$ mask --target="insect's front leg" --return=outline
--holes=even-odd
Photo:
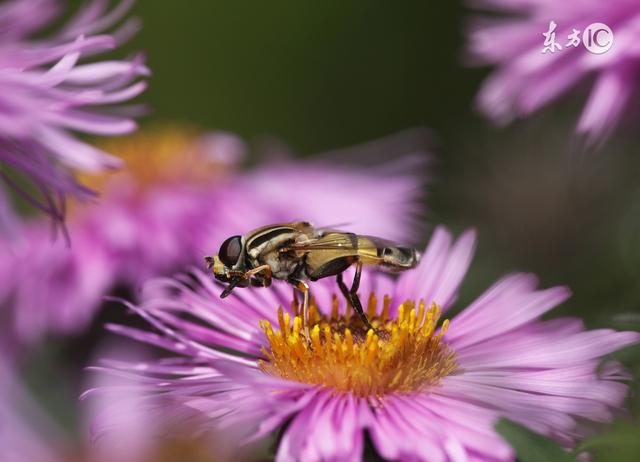
[[[266,264],[259,266],[250,270],[245,273],[245,278],[250,279],[254,276],[262,273],[262,280],[259,282],[262,287],[270,287],[272,280],[272,270],[270,266]],[[252,282],[256,279],[252,279]]]
[[[356,269],[351,289],[347,289],[342,277],[342,273],[337,275],[337,282],[341,291],[347,300],[354,308],[365,326],[366,326],[367,330],[372,329],[375,333],[375,328],[372,326],[363,310],[360,300],[357,293],[359,286],[361,277],[361,273],[363,265],[359,260],[356,264]]]
[[[309,286],[306,282],[291,278],[287,281],[294,286],[294,299],[297,303],[297,297],[296,290],[300,291],[303,295],[303,324],[304,334],[308,341],[310,340],[309,327],[309,298],[310,290]]]

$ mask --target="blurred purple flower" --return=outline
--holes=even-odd
[[[588,79],[594,83],[588,100],[577,125],[577,132],[585,134],[589,144],[601,141],[608,136],[624,114],[631,106],[637,94],[635,89],[640,67],[640,4],[634,0],[615,0],[608,2],[589,0],[562,2],[551,0],[470,0],[470,4],[480,9],[495,11],[500,14],[475,19],[469,31],[469,52],[474,63],[498,66],[481,88],[477,100],[479,109],[499,124],[506,124],[518,117],[526,116],[557,99],[580,82]],[[603,23],[610,27],[614,36],[613,48],[602,54],[591,54],[581,42],[583,32],[593,23]],[[549,29],[552,20],[556,24],[555,37],[561,49],[543,54],[545,34]],[[570,36],[579,30],[575,48],[569,45]]]
[[[201,136],[177,128],[139,133],[128,139],[108,141],[106,147],[126,160],[128,168],[120,172],[86,179],[102,196],[98,204],[72,204],[68,228],[74,239],[70,249],[64,241],[51,242],[48,223],[42,219],[25,222],[20,231],[22,238],[18,245],[0,245],[0,309],[4,310],[2,341],[7,349],[13,350],[23,344],[37,341],[47,332],[62,334],[78,333],[89,324],[106,294],[119,285],[135,288],[148,278],[172,273],[188,266],[203,264],[203,255],[215,253],[224,239],[266,224],[304,219],[323,226],[348,223],[344,227],[402,241],[413,240],[421,231],[417,223],[423,208],[420,202],[424,192],[426,155],[422,152],[413,152],[422,137],[413,132],[406,132],[380,141],[366,149],[383,148],[386,154],[401,157],[376,166],[349,166],[349,152],[342,155],[344,161],[332,163],[324,156],[302,160],[267,161],[247,173],[233,169],[243,156],[244,144],[236,136],[220,133]]]
[[[99,108],[131,100],[146,88],[146,82],[136,81],[138,77],[150,75],[140,57],[124,61],[107,60],[92,62],[82,61],[87,57],[111,50],[137,30],[137,19],[127,20],[110,35],[95,35],[110,29],[127,14],[134,1],[124,0],[108,12],[109,0],[91,0],[57,32],[45,39],[32,39],[44,28],[49,27],[58,14],[60,7],[58,0],[11,0],[0,5],[0,175],[6,184],[20,192],[27,200],[59,221],[64,219],[64,197],[70,195],[86,199],[92,192],[75,180],[72,170],[93,172],[121,166],[119,160],[75,137],[72,132],[96,135],[119,135],[131,132],[137,127],[131,116],[131,109],[111,107],[109,113]],[[9,201],[1,199],[0,226],[10,227]]]
[[[172,420],[184,415],[184,407],[199,411],[205,422],[201,430],[226,428],[248,436],[250,440],[262,437],[287,423],[277,447],[276,461],[362,460],[365,430],[379,454],[388,460],[516,460],[513,450],[492,428],[500,416],[512,419],[569,447],[584,434],[589,422],[606,422],[622,404],[628,387],[618,381],[626,376],[616,362],[599,363],[603,356],[640,340],[640,334],[606,329],[586,330],[580,320],[567,317],[543,322],[540,317],[568,298],[570,292],[565,287],[537,290],[537,278],[528,274],[514,274],[501,279],[462,312],[437,327],[440,305],[445,311],[453,304],[474,252],[475,234],[469,231],[455,242],[447,231],[439,227],[434,234],[418,269],[403,274],[397,281],[373,272],[364,276],[360,294],[370,295],[368,311],[377,332],[366,332],[362,323],[332,294],[339,293],[334,281],[320,280],[311,287],[316,301],[312,311],[311,345],[304,340],[296,308],[277,309],[290,306],[291,293],[286,284],[274,284],[273,289],[241,290],[222,302],[218,297],[221,285],[197,270],[192,275],[153,281],[146,286],[144,302],[140,306],[127,305],[153,326],[148,330],[110,324],[109,330],[172,352],[175,357],[149,362],[105,361],[99,371],[130,378],[133,386],[175,404],[161,407],[146,404],[137,411]]]
[[[54,448],[60,449],[65,443],[66,437],[47,414],[42,410],[28,393],[25,386],[18,378],[16,372],[0,357],[0,373],[2,377],[0,384],[0,459],[4,462],[21,462],[25,461],[42,462],[56,462],[60,460],[56,457]]]
[[[90,421],[118,411],[127,414],[129,418],[121,420],[117,427],[113,427],[106,440],[97,444],[90,444],[84,431],[80,437],[61,427],[57,421],[43,409],[15,369],[0,359],[0,373],[2,377],[0,384],[0,461],[6,462],[178,462],[212,448],[205,442],[186,439],[180,442],[152,439],[163,425],[162,421],[152,421],[147,415],[135,414],[137,400],[141,398],[135,389],[127,388],[125,378],[110,377],[108,382],[101,384],[118,389],[117,401],[107,394],[97,396],[86,410],[85,420]],[[215,457],[205,457],[196,460],[218,461],[231,460]],[[110,348],[108,354],[123,355],[121,351]],[[127,358],[135,357],[137,353],[129,350],[125,353]],[[183,452],[178,456],[178,449]]]

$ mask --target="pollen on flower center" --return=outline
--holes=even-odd
[[[338,302],[334,296],[332,316],[321,316],[314,302],[310,308],[310,340],[305,337],[302,327],[302,318],[294,304],[294,319],[280,308],[278,314],[280,330],[274,330],[269,321],[263,321],[261,326],[269,341],[269,346],[262,349],[266,359],[260,361],[259,366],[263,372],[290,380],[325,386],[341,392],[349,392],[357,396],[379,397],[391,393],[409,393],[419,391],[438,384],[441,378],[454,372],[457,367],[454,353],[441,340],[448,327],[447,319],[438,330],[437,325],[440,315],[440,308],[434,303],[428,309],[422,300],[416,309],[414,301],[406,301],[399,306],[397,319],[388,319],[390,298],[385,296],[381,312],[377,313],[377,299],[372,293],[368,305],[368,317],[375,329],[367,331],[360,319],[349,308],[344,315],[338,315]]]

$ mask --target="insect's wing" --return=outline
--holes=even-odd
[[[362,247],[369,248],[374,248],[383,249],[393,247],[399,247],[403,246],[396,242],[386,239],[380,238],[375,236],[363,235],[359,235],[358,237]]]
[[[337,223],[321,226],[315,226],[315,230],[318,235],[323,236],[332,233],[350,233],[344,230],[345,227],[349,227],[353,223],[343,222],[341,223]]]
[[[401,247],[398,243],[385,239],[374,236],[360,235],[338,231],[329,231],[328,233],[314,238],[303,241],[290,244],[284,248],[288,250],[330,250],[350,248],[359,249],[383,249],[389,247]]]
[[[348,233],[330,232],[331,233],[309,239],[307,239],[289,244],[282,249],[284,250],[308,251],[317,250],[358,250],[358,245],[357,236]]]
[[[327,257],[331,256],[336,257],[357,256],[363,262],[367,264],[379,264],[384,262],[383,256],[385,248],[398,246],[393,242],[372,236],[365,236],[348,233],[338,232],[331,232],[331,233],[312,239],[288,245],[282,250],[288,250],[311,253],[316,255],[320,253]]]

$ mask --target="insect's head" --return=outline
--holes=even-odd
[[[205,257],[208,267],[213,273],[215,278],[219,281],[229,284],[221,294],[221,298],[225,298],[237,287],[247,287],[250,283],[249,279],[245,276],[245,271],[238,267],[243,251],[242,236],[232,236],[223,242],[220,248],[218,255]]]

